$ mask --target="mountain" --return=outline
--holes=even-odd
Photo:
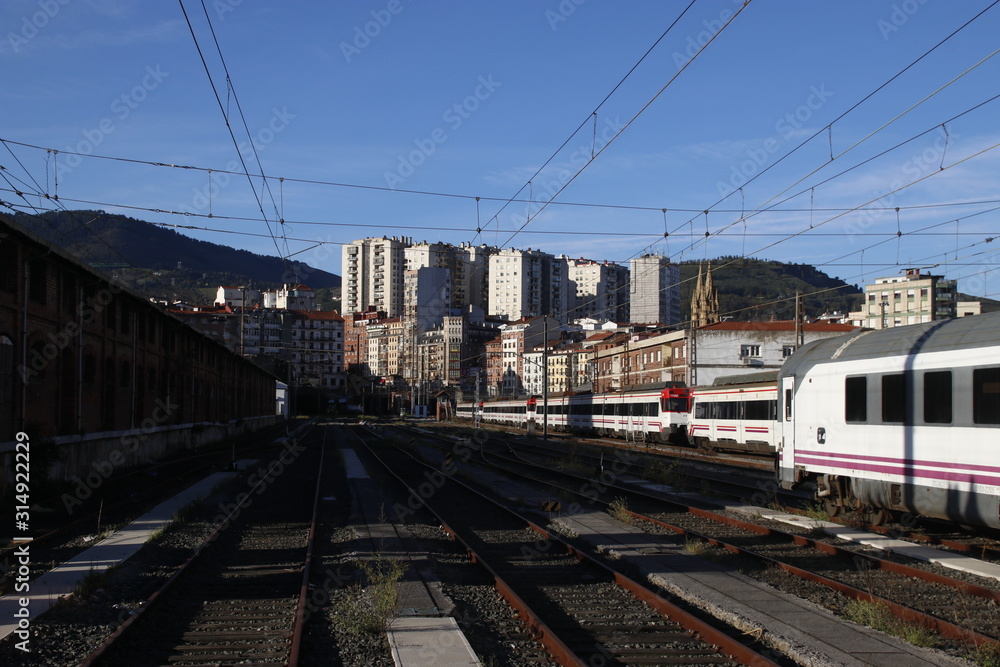
[[[682,321],[686,321],[690,313],[690,300],[700,266],[705,269],[712,265],[714,286],[718,290],[721,314],[742,321],[775,319],[780,320],[793,319],[795,314],[795,297],[797,290],[803,294],[805,315],[816,317],[824,313],[838,311],[845,314],[860,307],[863,291],[835,277],[831,277],[808,264],[788,264],[776,261],[731,257],[723,257],[705,260],[680,263],[681,277]]]
[[[69,252],[85,263],[118,273],[153,296],[191,298],[195,290],[227,285],[248,284],[258,288],[275,287],[289,282],[304,283],[315,289],[340,288],[341,280],[339,276],[297,261],[284,261],[278,257],[262,255],[188,237],[173,230],[125,216],[97,211],[51,211],[38,215],[15,213],[15,221],[29,230]]]

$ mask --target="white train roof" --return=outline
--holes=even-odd
[[[802,347],[786,360],[778,374],[782,377],[800,375],[815,365],[840,361],[859,360],[965,349],[1000,346],[1000,312],[985,314],[854,333],[812,342]]]

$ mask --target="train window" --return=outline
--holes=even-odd
[[[901,423],[905,421],[907,400],[905,374],[882,375],[881,382],[881,414],[883,423]]]
[[[792,400],[793,394],[791,389],[785,389],[784,396],[784,406],[785,420],[790,421],[792,417]]]
[[[977,424],[1000,424],[1000,367],[987,368],[973,369],[973,421]]]
[[[750,420],[769,420],[774,418],[774,401],[760,400],[754,400],[745,402],[745,419]]]
[[[690,409],[687,403],[687,399],[683,397],[671,397],[663,399],[663,410],[666,412],[677,412],[681,413],[688,412]]]
[[[695,406],[695,419],[710,419],[710,408],[711,404],[704,402],[698,402]]]
[[[863,376],[847,377],[845,380],[845,418],[846,422],[862,423],[867,421],[867,378]]]
[[[952,420],[952,371],[938,371],[936,372],[928,372],[923,375],[924,384],[923,407],[924,422],[930,424],[950,424]]]

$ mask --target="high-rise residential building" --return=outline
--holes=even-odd
[[[904,275],[877,278],[874,284],[865,285],[865,299],[861,312],[863,326],[874,329],[879,329],[951,318],[957,315],[956,280],[945,280],[942,276],[922,274],[920,269],[907,269]]]
[[[582,259],[568,259],[568,276],[571,287],[575,285],[575,293],[569,316],[570,320],[589,318],[605,321],[626,322],[629,318],[629,294],[628,289],[629,273],[628,268],[608,261],[600,262]]]
[[[487,268],[487,257],[497,249],[485,245],[475,246],[464,243],[458,246],[445,243],[434,243],[420,242],[405,249],[404,254],[406,270],[416,270],[422,268],[442,268],[450,270],[450,308],[463,308],[470,305],[485,309],[486,300]]]
[[[548,315],[560,322],[565,322],[569,308],[568,262],[565,257],[557,257],[539,250],[520,250],[512,248],[499,251],[489,257],[489,273],[488,312],[492,315],[504,316],[511,321]]]
[[[404,271],[404,318],[415,326],[418,331],[422,332],[441,325],[444,317],[456,309],[451,307],[451,278],[449,269],[436,267],[422,267],[417,269]]]
[[[456,250],[456,263],[452,270],[452,293],[453,307],[465,308],[470,305],[486,311],[488,304],[489,266],[489,256],[499,251],[496,247],[484,245],[474,246],[470,244],[462,244]]]
[[[630,263],[630,287],[629,291],[630,309],[630,322],[651,324],[655,323],[671,325],[680,322],[680,271],[677,265],[670,263],[669,259],[661,255],[647,254],[632,259]]]
[[[358,240],[344,246],[342,253],[342,299],[345,312],[361,312],[372,306],[387,313],[389,317],[402,316],[403,304],[403,272],[405,268],[404,250],[412,244],[412,239],[405,237],[382,237]]]

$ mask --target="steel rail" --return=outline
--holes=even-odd
[[[526,525],[532,530],[554,544],[559,545],[579,560],[584,560],[610,575],[615,582],[671,620],[697,635],[704,641],[718,647],[723,653],[745,665],[778,667],[776,663],[707,623],[690,614],[617,570],[608,564],[576,548],[515,511],[498,503],[462,481],[449,477],[449,481],[455,483]],[[494,579],[498,590],[517,610],[561,664],[574,666],[587,664],[573,653],[517,594],[483,559],[481,555],[448,524],[442,515],[373,451],[368,447],[370,453],[388,473],[407,489],[410,494],[441,522],[447,532],[466,549],[472,560],[486,569]],[[404,452],[418,465],[432,470],[436,469]]]
[[[242,498],[236,505],[215,527],[212,531],[167,580],[107,638],[84,660],[80,663],[80,667],[92,667],[134,627],[137,622],[153,608],[176,583],[190,571],[191,567],[222,532],[229,527],[230,520],[239,515],[245,507],[251,503],[258,488],[268,483],[266,475],[254,485],[249,492],[242,494]],[[305,437],[308,430],[300,437],[291,441],[295,442]],[[322,480],[321,474],[317,480],[317,488]],[[289,632],[289,641],[293,633]]]
[[[925,570],[844,549],[840,547],[738,519],[650,494],[643,491],[601,482],[604,487],[671,506],[691,515],[765,536],[778,538],[840,558],[861,559],[880,569],[904,576],[917,578],[932,583],[944,585],[993,602],[1000,602],[1000,591],[958,580]],[[624,510],[638,520],[654,524],[682,535],[691,536],[740,555],[752,558],[776,566],[789,573],[826,586],[849,597],[863,601],[884,603],[898,618],[919,624],[944,636],[976,646],[991,645],[997,646],[1000,638],[983,635],[940,618],[860,590],[848,585],[713,537],[630,510]],[[573,479],[592,481],[571,473],[559,473]],[[552,479],[543,480],[527,477],[533,481],[553,485]],[[519,465],[542,468],[534,464],[518,461]],[[544,468],[551,475],[552,469]]]

